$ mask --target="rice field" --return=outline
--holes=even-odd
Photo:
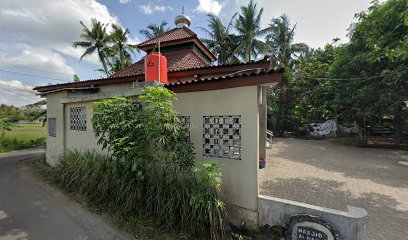
[[[11,131],[6,131],[4,136],[0,136],[0,153],[5,152],[27,148],[33,147],[45,144],[47,128],[42,126],[39,122],[38,124],[17,124],[13,125]]]

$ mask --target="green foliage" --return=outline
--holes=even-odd
[[[176,165],[163,165],[155,161],[148,162],[136,169],[131,161],[119,160],[109,156],[101,155],[91,151],[82,152],[76,151],[67,151],[61,158],[53,172],[53,180],[67,191],[79,193],[95,204],[113,205],[138,217],[148,216],[156,219],[160,225],[161,224],[169,229],[188,232],[196,236],[208,236],[212,239],[221,239],[225,231],[225,208],[223,203],[219,200],[217,188],[213,185],[221,184],[218,169],[214,166],[204,166],[194,171],[182,172]]]
[[[200,28],[208,35],[208,39],[201,39],[211,51],[212,53],[216,55],[218,59],[217,61],[219,65],[231,64],[239,62],[239,60],[232,52],[236,51],[238,44],[238,37],[231,33],[235,18],[237,14],[236,12],[232,17],[228,25],[224,26],[221,20],[217,16],[210,14],[208,16],[208,29]]]
[[[270,24],[265,30],[267,33],[266,38],[266,42],[268,49],[267,51],[270,55],[273,62],[275,66],[279,66],[284,67],[289,69],[293,69],[294,65],[293,60],[303,53],[307,52],[309,49],[307,45],[303,43],[293,43],[296,25],[292,27],[289,21],[289,18],[285,15],[283,15],[278,18],[273,18]]]
[[[0,119],[7,119],[10,123],[14,123],[20,120],[25,120],[32,121],[36,120],[45,115],[45,110],[40,109],[36,108],[28,109],[24,109],[10,105],[2,104],[0,104]],[[43,105],[42,101],[39,102],[32,105]]]
[[[280,17],[272,19],[270,25],[265,30],[268,50],[267,51],[274,66],[278,69],[285,67],[285,72],[282,80],[275,89],[271,89],[268,99],[268,126],[278,135],[282,135],[284,130],[295,130],[302,120],[294,118],[295,112],[300,109],[294,107],[294,100],[297,100],[294,96],[296,89],[296,82],[295,75],[299,68],[296,68],[296,60],[304,56],[308,53],[309,49],[307,45],[302,43],[293,43],[294,37],[295,26],[292,27],[287,16],[284,15]]]
[[[43,145],[47,142],[45,137],[40,137],[28,140],[16,137],[10,137],[0,136],[0,153],[2,152],[6,152],[14,150],[18,150],[23,149],[30,148]]]
[[[110,69],[109,71],[111,75],[122,70],[128,68],[132,63],[131,55],[137,49],[136,45],[129,43],[129,39],[128,37],[129,33],[130,33],[128,29],[124,29],[118,25],[112,23],[112,31],[109,36],[111,44],[107,50],[109,58],[108,59],[108,64]]]
[[[80,82],[80,79],[77,74],[74,74],[73,77],[73,82]]]
[[[107,31],[107,27],[108,26],[93,18],[91,20],[91,28],[88,28],[81,20],[80,23],[83,28],[82,33],[80,36],[81,40],[73,42],[73,47],[75,48],[80,47],[86,49],[80,59],[93,54],[96,53],[102,65],[103,69],[98,69],[106,74],[107,77],[130,66],[132,62],[131,55],[137,48],[135,45],[129,43],[129,30],[121,27],[115,24],[112,24],[112,30],[109,34]]]
[[[167,25],[168,24],[166,21],[162,21],[159,25],[155,24],[149,24],[146,29],[140,30],[139,33],[143,35],[146,39],[150,39],[158,36],[162,34],[170,29]]]
[[[303,125],[311,122],[329,119],[335,117],[336,106],[333,100],[335,95],[333,91],[332,84],[327,78],[329,69],[334,60],[335,48],[332,44],[327,44],[324,49],[311,50],[306,54],[293,61],[296,66],[296,71],[293,76],[294,81],[291,87],[293,96],[292,107],[290,111],[292,120],[294,127]]]
[[[408,71],[407,54],[408,18],[406,11],[407,5],[406,0],[390,0],[381,4],[373,2],[369,9],[357,15],[358,22],[350,28],[350,43],[345,44],[338,49],[330,73],[331,78],[347,78],[352,79],[345,84],[339,82],[333,82],[332,86],[336,94],[334,100],[344,119],[351,121],[355,120],[364,129],[367,124],[375,124],[384,116],[393,116],[394,124],[397,129],[397,139],[401,135],[402,125],[407,116],[407,110],[403,103],[408,97]]]
[[[225,231],[225,207],[218,195],[221,188],[221,177],[220,170],[215,163],[206,163],[201,167],[194,170],[194,158],[193,145],[186,136],[179,115],[173,108],[172,102],[175,98],[174,93],[162,87],[148,87],[138,100],[123,98],[115,98],[94,104],[93,126],[99,143],[112,154],[112,157],[103,156],[90,152],[83,153],[75,152],[67,152],[63,157],[57,171],[58,181],[63,186],[74,192],[77,188],[83,194],[87,195],[94,201],[111,202],[139,215],[148,215],[153,217],[170,228],[175,228],[183,231],[187,230],[197,235],[204,236],[209,236],[213,239],[220,239]]]
[[[306,123],[326,120],[332,118],[348,123],[357,122],[361,129],[365,130],[367,125],[376,125],[385,115],[393,118],[393,125],[396,129],[396,137],[400,139],[408,114],[407,109],[403,103],[408,97],[408,71],[407,56],[408,17],[406,9],[406,0],[390,0],[383,3],[373,2],[368,10],[356,15],[358,21],[350,27],[350,42],[339,46],[335,46],[336,38],[332,44],[327,44],[324,49],[305,49],[294,55],[291,49],[291,39],[294,29],[284,17],[273,20],[269,28],[271,32],[267,37],[270,46],[279,50],[276,54],[273,50],[272,55],[276,65],[282,64],[287,66],[283,80],[276,89],[271,90],[269,98],[269,111],[268,126],[279,134],[285,130],[299,133],[299,127]]]
[[[180,169],[187,170],[191,168],[194,164],[194,160],[193,145],[186,136],[179,115],[173,108],[172,102],[175,98],[172,92],[162,87],[148,87],[143,94],[139,97],[139,101],[123,98],[116,98],[93,104],[94,115],[93,122],[96,136],[99,138],[98,143],[111,151],[114,156],[120,159],[126,158],[135,162],[134,165],[144,165],[144,162],[151,161],[159,161],[165,163],[177,163]]]
[[[239,44],[237,48],[237,53],[246,61],[250,61],[254,59],[258,54],[265,52],[266,46],[264,42],[257,38],[262,37],[266,34],[266,30],[261,29],[261,19],[263,12],[263,7],[258,12],[257,4],[252,0],[250,1],[247,6],[241,6],[241,11],[235,24],[236,31],[238,32],[238,40]]]
[[[8,128],[4,132],[0,134],[0,152],[6,152],[14,150],[18,150],[28,148],[44,145],[46,141],[46,129],[39,124],[13,124],[7,123],[7,119],[5,127]],[[2,123],[5,119],[0,119],[0,131],[2,131]]]
[[[73,47],[75,48],[80,47],[85,48],[85,51],[80,58],[82,60],[84,57],[92,55],[96,52],[98,56],[99,60],[102,64],[104,72],[107,76],[109,75],[107,67],[107,56],[106,52],[107,48],[110,38],[106,30],[107,26],[96,19],[92,18],[91,21],[91,28],[88,28],[81,20],[80,23],[83,28],[82,33],[80,36],[81,40],[73,42]]]
[[[2,118],[1,120],[0,118],[0,128],[1,136],[4,137],[6,131],[11,131],[11,125],[10,120],[6,118]]]

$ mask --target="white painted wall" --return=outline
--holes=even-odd
[[[182,116],[191,116],[191,124],[190,135],[195,148],[196,157],[198,162],[214,161],[219,163],[222,167],[223,173],[223,197],[229,205],[230,214],[237,223],[244,219],[249,226],[258,226],[258,163],[260,151],[259,144],[260,140],[259,131],[260,122],[265,116],[259,114],[260,92],[260,86],[247,86],[220,90],[180,93],[175,96],[179,99],[173,104]],[[97,145],[97,140],[92,129],[92,101],[78,101],[70,103],[66,92],[47,94],[48,110],[48,117],[57,117],[57,137],[48,137],[47,146],[47,160],[52,166],[56,163],[58,154],[62,153],[64,149],[95,149],[101,152],[101,146]],[[241,115],[241,160],[205,157],[203,155],[203,116],[212,116],[215,115]],[[70,130],[70,107],[83,107],[87,107],[87,131]],[[119,97],[130,85],[122,85],[116,86],[102,86],[101,93],[115,92]]]

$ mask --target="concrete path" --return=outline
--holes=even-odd
[[[0,240],[72,240],[133,239],[131,236],[116,229],[108,223],[105,219],[82,208],[80,205],[73,202],[62,193],[56,189],[34,177],[29,171],[21,162],[22,160],[45,153],[43,149],[32,149],[30,150],[17,151],[0,155]]]
[[[408,239],[408,166],[402,165],[399,161],[408,161],[408,151],[364,148],[351,147],[336,145],[326,140],[302,140],[282,138],[278,138],[274,139],[273,150],[269,150],[267,163],[268,167],[260,172],[260,193],[262,194],[311,204],[345,211],[347,205],[365,208],[369,214],[369,222],[368,229],[370,240],[399,240]]]

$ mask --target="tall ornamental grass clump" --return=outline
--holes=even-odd
[[[85,196],[90,200],[99,204],[113,204],[137,216],[146,216],[155,218],[159,223],[172,229],[188,232],[196,236],[214,239],[220,239],[225,236],[226,228],[224,203],[220,200],[219,195],[221,187],[221,176],[219,167],[214,163],[205,163],[199,167],[195,167],[194,160],[193,146],[185,133],[185,129],[182,125],[179,114],[173,109],[172,102],[175,98],[173,93],[163,87],[149,87],[137,101],[125,98],[116,98],[97,103],[93,107],[94,111],[93,124],[100,145],[109,150],[110,155],[104,155],[91,151],[67,151],[61,157],[61,162],[55,167],[54,175],[56,182],[68,191],[77,192]]]

